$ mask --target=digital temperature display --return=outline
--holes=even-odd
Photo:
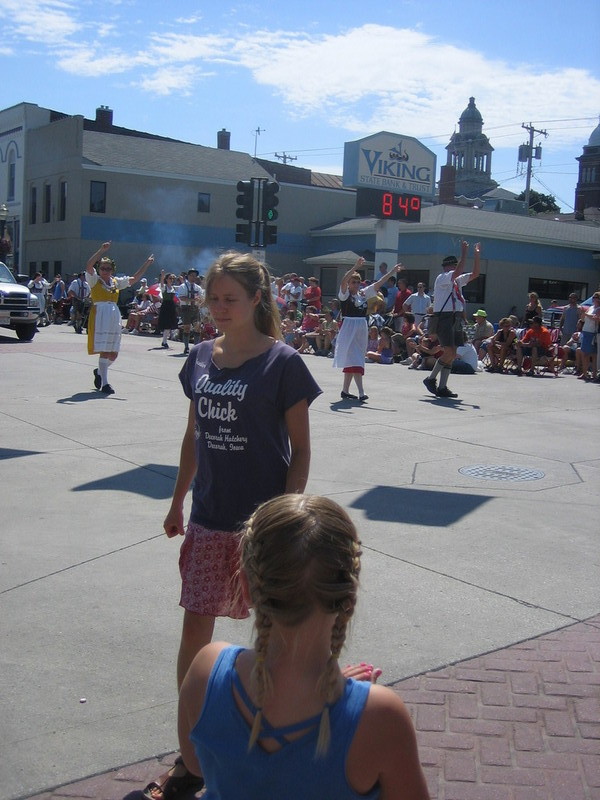
[[[399,194],[384,190],[374,189],[358,188],[356,194],[356,213],[357,217],[368,216],[374,216],[381,219],[389,219],[414,222],[419,222],[421,215],[421,199],[420,195]]]

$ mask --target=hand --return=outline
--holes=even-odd
[[[154,255],[152,254],[147,258],[146,263],[149,264],[150,264],[154,262]]]
[[[465,240],[464,239],[461,243],[461,250],[462,254],[466,255],[468,251],[469,245],[469,243]]]
[[[183,536],[185,532],[183,524],[183,509],[175,509],[171,508],[168,513],[163,523],[163,527],[168,538],[172,538],[178,535]]]
[[[474,253],[478,255],[481,253],[481,246],[480,242],[477,242],[474,246]]]
[[[102,252],[106,252],[111,246],[112,242],[111,241],[107,241],[102,244],[100,249]]]
[[[342,669],[342,675],[346,678],[354,678],[355,680],[376,683],[383,671],[379,668],[375,668],[371,665],[362,662],[359,664],[349,665]]]
[[[355,269],[357,269],[363,266],[365,262],[365,259],[361,257],[359,257],[356,262],[355,265]]]
[[[400,271],[406,270],[406,266],[399,262],[399,263],[395,265],[395,270],[398,272],[402,272]]]

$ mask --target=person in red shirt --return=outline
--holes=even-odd
[[[407,280],[403,278],[398,278],[397,283],[398,293],[395,300],[393,309],[394,325],[394,329],[398,332],[400,332],[402,327],[404,311],[403,307],[412,293],[407,284]]]
[[[321,312],[321,290],[319,286],[319,280],[315,277],[310,277],[308,280],[308,286],[304,292],[304,299],[308,305],[314,306],[317,310],[317,312]]]
[[[548,356],[552,344],[550,331],[544,327],[540,316],[534,316],[531,320],[530,327],[526,332],[522,340],[516,342],[517,367],[516,374],[522,376],[522,365],[524,356],[528,354],[531,358],[531,366],[526,375],[533,376],[534,370],[540,360]]]

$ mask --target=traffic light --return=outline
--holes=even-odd
[[[276,207],[279,203],[279,199],[277,196],[280,187],[278,183],[271,181],[267,181],[264,185],[263,189],[262,206],[262,213],[261,220],[268,223],[275,221],[278,217],[278,213]]]
[[[242,223],[240,224],[236,224],[236,230],[235,241],[241,243],[250,244],[250,229],[251,227],[250,223]]]
[[[249,180],[245,181],[238,181],[237,186],[238,193],[236,200],[238,207],[236,213],[237,218],[251,221],[253,217],[254,186],[252,181]],[[240,241],[237,237],[236,233],[236,241]]]

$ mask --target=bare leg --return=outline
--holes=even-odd
[[[179,689],[194,658],[202,647],[210,643],[213,633],[215,621],[215,617],[208,617],[185,610],[184,615],[181,640],[177,663],[177,684]]]

